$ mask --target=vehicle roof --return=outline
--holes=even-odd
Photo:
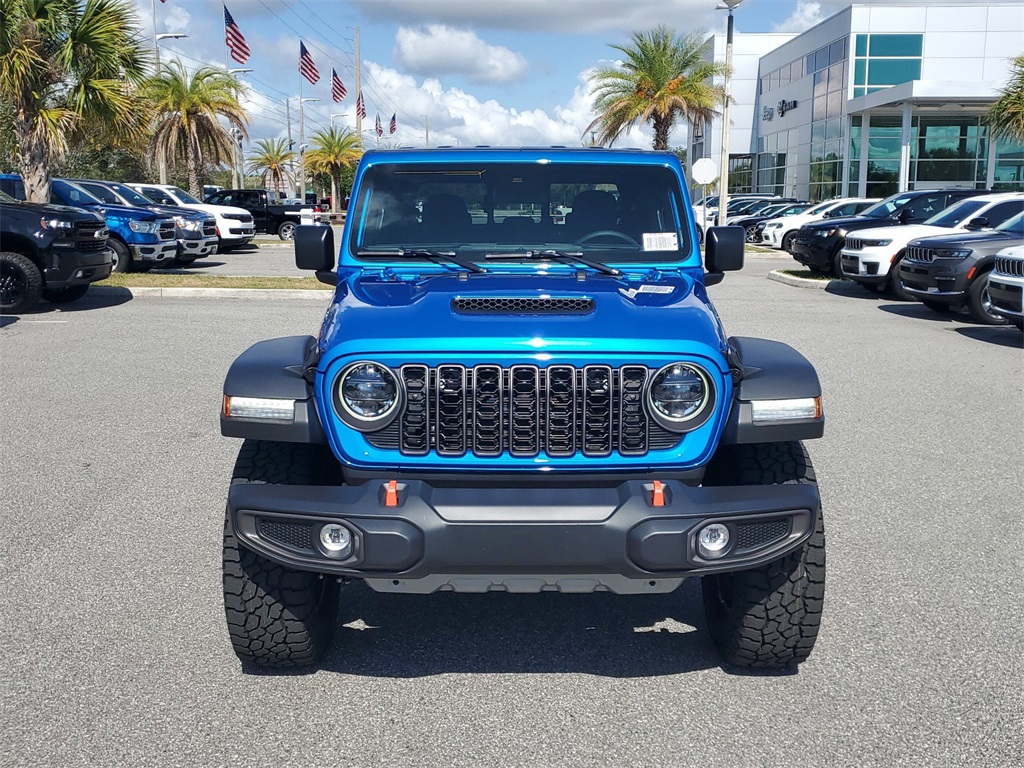
[[[986,202],[997,202],[1024,198],[1024,192],[1003,192],[1001,193],[988,193],[975,196],[970,199],[977,201]]]
[[[473,162],[536,162],[542,160],[558,162],[573,162],[603,164],[634,164],[663,165],[679,162],[673,152],[636,149],[592,147],[572,148],[560,146],[536,147],[493,147],[481,145],[473,147],[404,148],[383,150],[371,149],[363,154],[363,163],[373,164],[391,162],[412,163],[454,160]]]

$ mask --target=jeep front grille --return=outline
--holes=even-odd
[[[847,237],[845,241],[845,245],[848,250],[863,250],[864,246],[864,241],[860,239],[856,238]]]
[[[423,456],[434,449],[439,455],[453,457],[471,453],[480,457],[497,457],[507,453],[514,457],[532,457],[543,453],[552,457],[570,457],[578,453],[596,458],[616,453],[638,457],[650,451],[677,447],[683,436],[660,427],[649,418],[644,406],[644,395],[651,370],[642,365],[627,365],[616,369],[606,365],[553,365],[543,369],[532,365],[499,366],[490,363],[469,368],[452,364],[433,367],[410,363],[399,370],[406,394],[404,409],[390,426],[365,436],[374,447],[400,450],[403,455]]]
[[[935,259],[935,253],[933,249],[919,246],[908,246],[905,255],[906,260],[930,263]]]
[[[1020,259],[1008,257],[997,256],[995,260],[995,272],[1009,276],[1024,277],[1024,259]]]

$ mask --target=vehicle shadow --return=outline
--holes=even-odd
[[[1024,348],[1024,335],[1015,326],[980,326],[960,327],[953,329],[958,333],[964,336],[981,341],[999,346],[1020,349]]]
[[[885,300],[892,300],[892,297],[883,294],[849,280],[839,280],[833,278],[824,289],[826,293],[843,296],[851,298],[872,300],[876,301]]]
[[[72,302],[64,303],[53,303],[43,300],[37,306],[30,314],[39,315],[87,311],[115,307],[131,301],[133,297],[131,291],[123,287],[111,286],[94,286],[90,287],[85,296]]]
[[[204,260],[200,260],[187,265],[177,265],[163,269],[156,269],[152,271],[162,274],[190,274],[193,270],[200,269],[205,269],[223,266],[226,262],[220,261]]]
[[[18,321],[19,317],[14,315],[0,315],[0,328],[4,328],[10,326],[14,324]]]
[[[375,593],[359,581],[343,588],[334,644],[316,669],[369,677],[414,678],[450,673],[557,673],[574,672],[607,677],[632,678],[669,675],[722,666],[708,638],[698,579],[690,579],[672,594],[629,596],[600,593],[583,595],[490,593],[478,595],[440,593],[424,596]],[[242,668],[249,674],[269,674],[264,670],[246,665]]]
[[[947,323],[967,320],[967,316],[957,312],[941,313],[930,309],[922,304],[914,303],[881,304],[877,309],[893,314],[905,317]]]

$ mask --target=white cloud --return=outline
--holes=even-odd
[[[824,20],[827,16],[823,13],[821,3],[813,0],[798,0],[792,14],[785,20],[773,26],[773,32],[786,32],[799,33],[804,31]]]
[[[394,55],[397,62],[410,73],[428,76],[454,74],[463,75],[472,83],[506,83],[517,79],[527,70],[527,62],[524,57],[506,47],[488,44],[471,30],[454,28],[441,24],[431,24],[423,28],[400,27],[396,35]]]

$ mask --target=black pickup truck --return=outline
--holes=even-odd
[[[97,214],[73,207],[30,203],[16,200],[0,191],[0,312],[14,314],[29,311],[43,298],[55,303],[66,303],[82,297],[92,282],[106,278],[112,270],[112,257],[108,245],[108,231],[103,218]]]
[[[283,240],[292,240],[294,236],[294,228],[300,224],[300,211],[304,206],[299,204],[287,205],[274,202],[266,190],[258,189],[225,189],[206,197],[205,203],[234,206],[247,210],[252,214],[256,231],[271,234],[276,234]]]

